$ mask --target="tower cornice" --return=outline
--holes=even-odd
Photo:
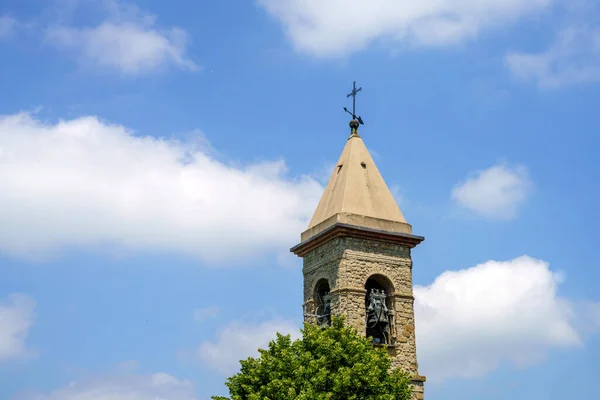
[[[423,241],[425,237],[405,233],[384,231],[370,228],[341,223],[337,223],[324,230],[306,240],[291,248],[290,251],[298,256],[303,257],[312,250],[337,237],[352,237],[362,239],[376,240],[380,242],[394,244],[413,248]]]

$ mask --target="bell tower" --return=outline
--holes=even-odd
[[[353,118],[350,124],[351,132],[308,227],[301,235],[301,243],[292,248],[292,252],[303,258],[304,296],[303,310],[306,321],[324,326],[329,325],[331,316],[345,316],[346,323],[357,329],[359,333],[373,338],[373,345],[386,347],[394,368],[402,368],[412,377],[413,400],[423,400],[425,377],[419,375],[416,351],[413,301],[411,249],[425,239],[412,234],[412,227],[406,221],[358,132],[360,118],[351,113]]]

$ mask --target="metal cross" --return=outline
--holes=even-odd
[[[354,80],[353,85],[353,89],[351,93],[347,95],[347,98],[352,96],[353,98],[353,106],[352,113],[353,117],[356,115],[355,110],[355,104],[356,96],[362,89],[362,87],[361,87],[357,89],[356,87],[356,83]]]

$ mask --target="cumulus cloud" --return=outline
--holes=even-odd
[[[511,73],[516,77],[524,81],[534,81],[538,87],[546,89],[553,89],[587,83],[600,82],[600,29],[582,25],[568,27],[559,32],[556,39],[547,50],[535,53],[513,52],[506,55],[505,62]]]
[[[309,177],[288,178],[284,161],[267,162],[233,166],[217,160],[202,148],[189,144],[136,135],[122,126],[105,123],[94,117],[84,117],[52,124],[39,121],[28,113],[0,117],[0,188],[0,251],[19,257],[46,257],[63,248],[109,246],[127,250],[163,251],[195,256],[210,262],[239,260],[277,251],[296,242],[301,231],[305,228],[322,192],[322,186]]]
[[[106,2],[109,16],[97,26],[53,26],[46,31],[46,40],[60,48],[72,51],[82,63],[115,70],[127,75],[133,75],[155,71],[169,63],[180,68],[193,71],[199,68],[187,55],[187,50],[189,39],[185,31],[179,27],[165,28],[158,28],[156,22],[156,16],[142,11],[133,5],[123,4],[113,1]]]
[[[62,388],[46,393],[35,393],[19,395],[16,400],[126,400],[195,400],[193,387],[192,383],[186,380],[180,380],[166,373],[157,373],[150,375],[128,375],[93,378],[85,381],[78,381],[72,382]]]
[[[283,25],[284,29],[298,51],[321,57],[342,56],[360,50],[377,39],[407,43],[416,46],[440,46],[454,44],[476,36],[482,30],[495,27],[502,27],[515,21],[522,17],[538,12],[551,4],[553,0],[483,0],[477,1],[395,0],[257,0],[262,7]]]
[[[19,358],[30,355],[30,351],[27,349],[25,341],[30,329],[34,322],[35,314],[34,312],[35,304],[34,300],[28,296],[23,294],[12,294],[4,299],[0,299],[0,361]]]
[[[203,308],[195,309],[193,313],[194,320],[199,323],[202,323],[209,319],[215,318],[219,313],[219,307],[215,306],[209,306]]]
[[[588,332],[594,332],[600,330],[600,303],[596,302],[590,302],[588,301],[579,306],[584,309],[586,317],[581,324]]]
[[[230,375],[238,371],[240,366],[239,361],[245,359],[258,356],[258,349],[267,347],[269,342],[275,339],[277,331],[284,335],[290,334],[293,341],[301,337],[300,331],[297,325],[290,321],[279,319],[276,319],[256,324],[252,323],[232,322],[219,332],[215,342],[207,341],[201,343],[197,351],[197,355],[203,363],[226,376]]]
[[[10,16],[6,15],[0,15],[0,39],[6,38],[12,36],[15,30],[18,25],[18,21],[14,18]]]
[[[465,270],[443,272],[430,285],[414,287],[417,346],[421,372],[431,381],[442,381],[448,378],[470,379],[486,375],[504,364],[526,367],[544,360],[552,349],[581,348],[586,337],[600,331],[600,303],[591,301],[574,301],[560,296],[557,291],[563,279],[561,274],[551,270],[547,262],[527,256],[522,256],[508,261],[488,261]],[[239,360],[258,355],[257,348],[266,348],[269,341],[275,338],[275,333],[291,334],[293,339],[301,338],[299,327],[291,321],[277,319],[260,323],[248,323],[232,322],[217,334],[216,340],[202,342],[197,351],[199,360],[228,377],[239,370]]]
[[[430,286],[418,286],[414,287],[418,353],[422,373],[432,380],[440,380],[450,377],[472,378],[484,375],[507,362],[519,366],[526,366],[544,359],[550,349],[576,347],[582,344],[581,330],[583,321],[595,324],[597,316],[588,311],[598,309],[598,303],[590,303],[588,308],[576,307],[572,301],[558,296],[557,289],[561,281],[561,275],[551,271],[547,262],[526,256],[522,256],[512,260],[500,262],[490,261],[464,270],[443,272]]]
[[[518,208],[526,200],[532,189],[533,185],[528,176],[527,168],[520,165],[513,167],[502,164],[497,164],[485,170],[478,171],[471,177],[455,186],[451,193],[451,197],[458,205],[484,217],[493,218],[511,218],[516,216]]]
[[[121,362],[115,366],[115,370],[116,372],[125,373],[130,373],[134,372],[139,369],[140,363],[136,360],[127,360]]]

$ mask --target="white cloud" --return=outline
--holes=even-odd
[[[576,302],[558,295],[558,288],[563,280],[562,275],[551,270],[547,262],[527,256],[523,256],[507,261],[488,261],[467,269],[441,273],[430,286],[414,286],[417,347],[421,373],[427,376],[429,381],[442,381],[448,378],[475,378],[486,375],[504,364],[526,367],[544,360],[551,349],[568,349],[582,347],[585,337],[600,331],[600,303],[591,301]],[[301,337],[299,327],[293,322],[277,319],[260,324],[232,322],[219,332],[215,341],[204,341],[196,352],[201,361],[228,377],[239,370],[239,360],[258,355],[257,348],[266,348],[269,341],[275,338],[275,332],[292,335],[293,340]]]
[[[570,301],[557,295],[557,288],[561,281],[561,276],[551,271],[547,262],[526,256],[522,256],[512,260],[503,262],[489,261],[471,268],[459,271],[448,271],[438,276],[432,284],[426,287],[418,286],[414,287],[417,343],[421,372],[433,380],[440,380],[450,377],[470,378],[485,375],[507,361],[523,367],[544,359],[551,348],[568,348],[581,345],[579,321],[593,321],[594,316],[586,310],[578,314],[579,309]]]
[[[22,294],[11,294],[5,300],[0,299],[0,361],[24,357],[30,355],[30,353],[26,346],[25,341],[29,331],[34,322],[35,316],[34,310],[35,306],[35,302],[29,296]]]
[[[194,320],[199,323],[202,323],[209,319],[215,318],[219,313],[219,307],[215,306],[209,306],[203,308],[195,309],[193,313]]]
[[[369,1],[359,0],[257,0],[267,11],[283,25],[289,37],[298,51],[321,57],[342,56],[360,50],[378,39],[401,42],[419,46],[440,46],[457,43],[476,36],[482,30],[495,27],[501,28],[523,17],[538,12],[551,4],[553,0],[489,0],[471,1],[467,0],[451,1],[427,0],[373,0]]]
[[[106,124],[94,117],[86,117],[50,124],[41,122],[27,113],[0,117],[0,186],[3,192],[0,198],[0,252],[22,257],[43,257],[63,248],[71,247],[88,248],[103,245],[129,250],[173,252],[195,256],[207,261],[234,261],[277,251],[298,241],[298,233],[305,228],[322,192],[322,187],[310,177],[287,178],[284,161],[258,163],[234,167],[217,160],[203,150],[188,144],[135,135],[122,126]]]
[[[115,370],[116,372],[123,373],[130,373],[134,372],[138,370],[140,366],[139,362],[136,360],[126,360],[116,365]]]
[[[156,373],[151,375],[128,375],[93,378],[83,382],[75,381],[64,387],[48,393],[25,394],[17,397],[17,400],[195,400],[192,382],[181,380],[165,373]]]
[[[398,205],[403,212],[407,211],[406,210],[407,205],[409,204],[409,200],[407,198],[404,194],[400,186],[396,184],[392,184],[391,186],[390,184],[390,191],[392,194]]]
[[[134,6],[108,1],[109,17],[98,25],[89,27],[57,26],[49,28],[46,34],[46,39],[51,43],[61,48],[74,51],[81,62],[103,68],[113,69],[127,75],[132,75],[155,71],[167,64],[173,64],[180,68],[190,70],[197,70],[198,66],[187,56],[188,37],[185,31],[176,27],[164,29],[156,27],[156,16],[143,12]]]
[[[216,342],[206,341],[200,344],[197,353],[200,360],[207,365],[219,372],[227,376],[237,372],[240,366],[239,361],[245,359],[258,356],[258,348],[266,349],[270,341],[275,339],[277,331],[283,335],[290,334],[293,340],[300,338],[300,331],[296,324],[290,321],[278,319],[275,319],[258,324],[250,323],[232,322],[219,332]]]
[[[535,81],[540,88],[552,89],[579,84],[600,82],[600,29],[581,25],[568,27],[560,32],[554,42],[546,51],[535,53],[512,52],[506,55],[505,60],[507,66],[514,76],[525,81]]]
[[[479,171],[472,177],[454,187],[451,193],[451,197],[457,204],[487,218],[511,218],[516,216],[518,207],[526,200],[532,189],[533,185],[528,176],[527,169],[523,166],[510,167],[502,164],[497,164],[485,170]]]
[[[0,15],[0,39],[7,38],[13,35],[15,30],[18,25],[18,21],[12,17],[7,15]]]

